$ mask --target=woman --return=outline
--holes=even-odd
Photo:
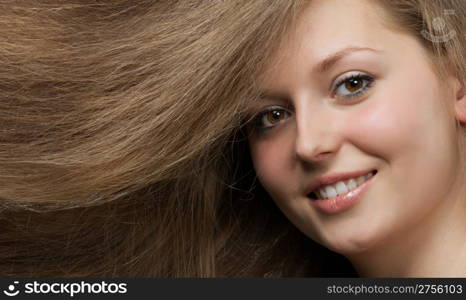
[[[463,1],[280,1],[112,1],[101,3],[82,1],[1,3],[0,92],[1,103],[0,194],[2,201],[1,276],[83,276],[232,277],[333,276],[444,276],[434,248],[422,262],[423,269],[388,269],[382,265],[381,255],[395,265],[399,236],[409,235],[411,243],[430,241],[439,227],[432,221],[461,222],[458,215],[451,219],[435,210],[461,212],[451,193],[445,203],[439,200],[452,188],[461,156],[454,146],[461,138],[454,121],[464,122],[461,86],[465,81],[463,20],[466,9]],[[314,179],[332,173],[364,169],[377,170],[369,188],[351,208],[329,214],[313,206]],[[358,68],[342,64],[345,58],[323,65],[321,72],[311,72],[309,67],[331,51],[350,42],[391,55],[359,61]],[[332,95],[361,87],[368,91],[349,105],[330,101]],[[353,75],[327,95],[332,75]],[[415,70],[408,74],[395,70],[403,57],[406,53],[405,62],[416,62]],[[429,189],[418,192],[406,183],[407,175],[415,176],[419,184],[430,184]],[[409,84],[418,73],[431,85],[423,90]],[[396,103],[387,102],[390,88],[403,88]],[[456,37],[440,43],[423,37],[443,37],[455,29]],[[459,225],[450,237],[441,232],[450,247],[461,233]],[[415,232],[423,220],[431,220],[428,230]],[[382,37],[387,37],[386,48],[379,49]],[[422,108],[422,113],[413,118],[413,109]],[[434,23],[434,17],[441,17],[446,24]],[[379,68],[372,74],[365,64]],[[410,123],[400,117],[412,113]],[[366,53],[353,52],[353,60]],[[425,103],[413,96],[426,96]],[[445,8],[456,14],[443,15]],[[429,206],[419,202],[426,196]],[[390,244],[386,252],[377,251]]]
[[[466,192],[463,185],[465,175],[461,173],[465,155],[459,145],[464,139],[464,128],[456,125],[455,120],[464,123],[466,119],[466,99],[463,80],[454,65],[448,71],[436,66],[435,53],[423,46],[423,40],[400,30],[393,30],[384,23],[390,21],[382,9],[367,1],[315,1],[299,17],[295,30],[290,34],[265,73],[262,99],[250,107],[255,116],[249,139],[252,158],[259,180],[288,218],[310,238],[348,258],[361,276],[411,277],[466,276],[466,248]],[[445,39],[457,39],[451,34],[445,34],[443,44],[454,43]],[[464,2],[452,12],[463,14]],[[448,52],[439,57],[447,59]],[[457,63],[465,64],[464,58]]]

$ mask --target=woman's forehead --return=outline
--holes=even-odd
[[[384,10],[373,1],[363,0],[359,1],[343,0],[317,0],[312,2],[304,8],[289,31],[275,51],[265,69],[259,82],[265,88],[278,85],[282,78],[300,69],[306,69],[318,74],[326,70],[340,59],[354,52],[364,52],[374,54],[381,54],[388,51],[398,52],[403,50],[399,48],[410,45],[403,40],[414,38],[403,33],[395,31],[386,26],[385,19],[381,19]]]

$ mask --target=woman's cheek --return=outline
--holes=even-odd
[[[454,162],[451,146],[453,143],[451,129],[448,125],[448,114],[443,105],[441,92],[434,83],[428,87],[415,85],[405,86],[402,93],[393,92],[401,89],[389,88],[370,99],[358,112],[352,115],[348,122],[358,126],[347,126],[346,131],[358,148],[370,155],[379,159],[389,172],[386,183],[395,191],[402,194],[403,187],[405,187],[404,195],[411,194],[413,199],[426,199],[424,193],[418,187],[432,187],[431,196],[440,196],[448,184],[444,181],[451,178],[451,173]],[[406,186],[407,182],[416,187],[412,189]],[[425,78],[431,82],[435,83],[432,78]],[[435,175],[431,170],[436,170]]]
[[[291,150],[292,152],[291,134],[283,134],[272,132],[267,132],[267,138],[259,138],[250,142],[250,150],[255,170],[258,177],[263,186],[272,194],[281,194],[282,190],[281,187],[286,186],[290,187],[293,183],[292,174],[292,166],[290,163],[290,159],[292,156]],[[278,128],[271,130],[279,130]]]
[[[389,161],[411,154],[420,149],[427,133],[428,117],[432,115],[431,109],[425,109],[426,105],[416,105],[417,100],[413,98],[399,95],[395,95],[380,93],[367,101],[363,107],[359,108],[355,113],[351,113],[346,122],[350,125],[345,128],[347,139],[361,150],[376,157]],[[406,154],[401,156],[400,153]]]

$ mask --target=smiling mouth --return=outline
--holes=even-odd
[[[377,173],[377,170],[373,170],[365,175],[353,178],[350,178],[346,180],[342,180],[334,183],[318,187],[308,194],[308,197],[312,200],[319,200],[330,199],[339,196],[347,194],[357,188],[363,184],[371,178]]]

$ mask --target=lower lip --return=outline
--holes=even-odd
[[[335,214],[349,209],[355,205],[361,198],[370,185],[377,174],[376,174],[356,188],[342,195],[337,196],[332,198],[323,199],[311,200],[312,205],[318,210],[326,214]]]

